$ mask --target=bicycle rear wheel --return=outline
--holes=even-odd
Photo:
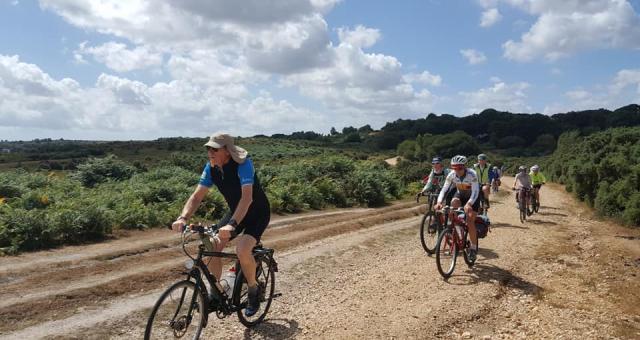
[[[199,338],[207,316],[206,311],[206,301],[200,289],[193,281],[184,280],[176,283],[166,290],[157,301],[149,317],[145,331],[144,339],[197,339]]]
[[[519,210],[519,214],[521,223],[525,223],[524,222],[526,219],[527,215],[526,202],[525,204],[526,197],[521,197],[526,195],[520,195],[518,204]]]
[[[440,228],[439,224],[434,226],[434,222],[436,222],[436,218],[434,210],[430,210],[425,213],[422,219],[420,229],[420,238],[423,249],[430,255],[434,253]]]
[[[453,272],[455,268],[458,249],[457,248],[457,243],[454,238],[453,228],[447,228],[440,233],[436,247],[436,263],[439,272],[444,279],[449,278]]]
[[[274,295],[275,287],[275,269],[269,257],[264,256],[256,259],[256,280],[260,289],[260,308],[257,313],[248,318],[244,313],[248,302],[248,285],[243,271],[241,270],[234,286],[233,299],[234,305],[239,306],[237,313],[239,319],[242,324],[249,328],[254,326],[263,321],[270,307]]]

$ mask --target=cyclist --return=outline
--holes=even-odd
[[[205,145],[209,160],[204,167],[198,186],[185,204],[181,214],[173,224],[172,228],[177,231],[182,230],[207,194],[210,188],[215,185],[223,196],[230,210],[218,224],[222,226],[218,233],[219,241],[215,243],[214,251],[222,251],[232,237],[231,231],[239,234],[236,249],[243,272],[246,276],[248,287],[248,304],[245,310],[246,316],[253,316],[258,310],[260,305],[259,298],[260,294],[255,275],[246,275],[250,273],[256,273],[256,264],[252,254],[253,248],[259,241],[270,220],[270,207],[267,197],[260,184],[251,159],[246,150],[235,145],[233,137],[225,133],[216,133],[211,136],[209,140]],[[213,257],[208,265],[210,271],[219,280],[222,272],[221,258]]]
[[[516,174],[514,183],[512,189],[515,190],[517,189],[516,194],[516,202],[519,202],[519,193],[521,188],[526,188],[530,190],[531,188],[531,179],[528,173],[527,174],[527,169],[525,166],[521,165],[518,169],[520,173]],[[528,206],[528,204],[530,202],[526,202]]]
[[[433,192],[437,192],[441,189],[443,184],[446,177],[449,173],[449,169],[444,168],[441,157],[437,156],[432,159],[432,169],[428,177],[427,182],[424,187],[418,195],[424,195]]]
[[[502,175],[500,170],[497,166],[493,166],[493,178],[491,182],[492,187],[493,186],[495,185],[496,187],[495,191],[497,192],[501,184],[501,175]]]
[[[479,163],[474,164],[473,168],[477,175],[478,176],[479,184],[483,193],[486,206],[486,208],[489,208],[489,203],[490,185],[495,175],[492,169],[491,164],[487,163],[488,158],[486,154],[479,154],[477,158]]]
[[[451,159],[451,167],[453,170],[447,176],[443,187],[439,194],[437,204],[435,209],[440,210],[445,200],[450,203],[453,209],[456,209],[463,205],[465,213],[467,226],[468,226],[471,245],[468,256],[471,261],[475,261],[478,248],[477,246],[478,242],[475,224],[476,214],[479,208],[480,192],[478,178],[475,171],[465,166],[467,162],[467,157],[458,154]]]
[[[539,189],[540,191],[542,185],[546,183],[546,179],[544,175],[540,172],[540,167],[537,165],[535,165],[531,167],[531,171],[529,175],[531,179],[532,185],[534,189],[534,194],[538,203],[539,206],[540,204],[540,200]]]

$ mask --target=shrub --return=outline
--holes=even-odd
[[[91,158],[84,163],[78,165],[77,170],[74,174],[73,177],[77,179],[86,187],[94,187],[96,184],[104,182],[110,179],[119,181],[131,178],[135,172],[135,168],[119,160],[114,155],[110,155],[103,158]]]

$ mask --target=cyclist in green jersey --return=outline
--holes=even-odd
[[[486,207],[489,208],[489,201],[490,187],[491,183],[495,176],[494,172],[490,163],[487,162],[488,158],[486,154],[479,154],[477,158],[479,163],[474,164],[473,168],[477,175],[480,186],[483,193]]]
[[[546,179],[544,175],[540,172],[540,168],[539,165],[535,165],[531,167],[531,171],[529,175],[531,179],[532,185],[534,189],[534,194],[536,197],[538,204],[539,206],[540,204],[540,196],[539,192],[543,184],[546,184]]]

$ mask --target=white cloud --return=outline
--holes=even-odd
[[[422,73],[410,73],[403,76],[404,81],[408,83],[418,83],[432,86],[436,87],[441,85],[443,79],[438,75],[434,75],[427,71],[423,71]]]
[[[339,39],[341,43],[351,44],[351,45],[356,47],[367,48],[372,46],[379,40],[381,35],[379,30],[365,27],[361,25],[359,25],[353,30],[344,27],[338,29],[338,33]]]
[[[124,2],[113,0],[39,0],[43,9],[54,12],[76,27],[114,37],[113,41],[96,46],[91,41],[80,45],[73,55],[77,63],[100,62],[116,72],[147,70],[152,74],[163,71],[168,80],[153,84],[109,74],[100,75],[93,86],[78,90],[100,97],[100,108],[91,113],[72,106],[72,113],[85,129],[100,128],[102,121],[109,132],[136,126],[136,132],[168,135],[162,131],[178,126],[195,131],[208,130],[210,126],[225,130],[243,129],[237,133],[270,133],[306,129],[325,131],[333,125],[380,124],[400,116],[422,116],[439,99],[424,87],[439,87],[443,77],[425,70],[406,71],[395,56],[364,52],[382,38],[379,29],[362,26],[336,28],[339,38],[337,45],[331,42],[329,28],[324,16],[338,1],[334,0],[277,0],[266,3],[259,0],[226,1],[162,0],[151,2],[140,0]],[[299,99],[315,109],[303,108],[258,90],[275,85],[290,87],[303,97]],[[128,120],[136,115],[147,120],[152,129],[136,125]]]
[[[625,89],[631,87],[636,87],[637,94],[640,94],[640,69],[623,69],[617,73],[610,87],[611,92],[615,94],[619,94]]]
[[[529,30],[521,36],[520,41],[509,40],[503,44],[504,56],[511,60],[525,62],[540,58],[552,61],[569,56],[581,51],[596,49],[621,48],[640,49],[640,18],[628,1],[624,0],[593,0],[581,1],[577,0],[561,1],[546,0],[542,1],[526,0],[502,0],[510,5],[515,6],[537,17],[537,21]]]
[[[476,49],[463,49],[465,50],[460,50],[460,52],[467,60],[469,64],[474,65],[481,64],[487,61],[487,57],[485,56],[483,52],[475,50]]]
[[[398,115],[411,115],[422,114],[431,108],[436,99],[427,89],[418,90],[411,84],[419,83],[437,86],[442,82],[441,76],[433,75],[426,71],[418,74],[403,74],[401,63],[394,57],[380,54],[366,53],[356,44],[355,46],[346,40],[333,48],[335,58],[331,67],[319,68],[303,73],[288,76],[283,79],[283,85],[298,87],[303,95],[318,100],[343,120],[350,118],[354,120],[360,119],[360,123],[367,122],[374,124],[381,124],[387,121],[387,115],[391,113]],[[343,31],[343,37],[352,36],[349,32]]]
[[[497,8],[493,8],[483,11],[481,18],[480,25],[482,27],[488,27],[492,26],[502,19],[502,16]]]
[[[152,51],[148,46],[139,46],[133,49],[128,49],[126,45],[121,43],[111,42],[106,43],[99,46],[91,47],[87,47],[87,42],[82,42],[74,53],[76,60],[80,62],[86,61],[82,55],[91,55],[96,60],[104,64],[111,69],[120,72],[126,72],[134,70],[147,68],[161,65],[163,60],[161,53]]]
[[[96,131],[100,134],[87,137],[96,139],[127,135],[131,138],[145,138],[185,134],[205,135],[214,130],[223,129],[238,134],[252,134],[317,128],[320,122],[331,121],[321,113],[297,107],[286,101],[273,99],[269,93],[264,91],[254,97],[248,95],[237,97],[228,94],[235,90],[227,88],[226,84],[197,84],[182,80],[175,80],[167,83],[161,82],[149,86],[141,82],[106,74],[99,75],[94,87],[83,88],[73,79],[55,80],[35,65],[22,62],[17,56],[0,56],[0,126],[64,131],[65,134]]]
[[[552,114],[562,112],[603,108],[613,110],[632,103],[640,103],[640,69],[622,69],[616,73],[614,77],[606,84],[596,84],[590,89],[577,88],[566,92],[565,96],[567,100],[559,102],[555,102],[546,106],[544,110],[544,114]]]
[[[576,89],[578,90],[574,90],[566,92],[565,95],[566,96],[571,99],[574,100],[582,100],[589,97],[590,95],[591,94],[587,91],[580,89]]]
[[[488,108],[513,112],[530,112],[531,108],[526,101],[527,98],[526,91],[530,86],[527,82],[521,82],[509,84],[502,82],[497,82],[490,87],[471,92],[460,92],[465,104],[465,114],[477,113]]]

